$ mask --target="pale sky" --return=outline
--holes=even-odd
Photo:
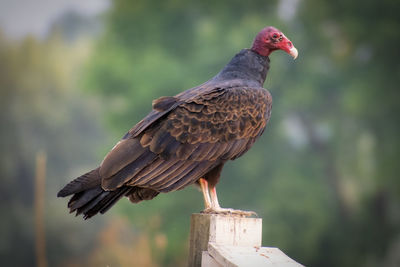
[[[108,0],[0,0],[0,27],[9,37],[16,38],[20,38],[28,34],[33,34],[39,37],[44,37],[52,22],[65,11],[69,10],[73,10],[85,15],[95,15],[100,13],[109,7],[110,3]]]
[[[99,14],[105,10],[110,6],[110,0],[0,0],[0,29],[12,38],[20,38],[28,34],[33,34],[39,38],[45,36],[52,22],[65,11],[69,10],[73,10],[88,16]],[[280,18],[287,21],[292,19],[295,15],[298,5],[301,0],[279,0],[278,9],[277,11]]]

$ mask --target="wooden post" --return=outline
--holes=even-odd
[[[262,218],[246,218],[228,215],[202,214],[192,214],[191,221],[189,257],[188,267],[211,267],[232,266],[230,267],[243,266],[302,266],[288,257],[277,248],[261,248],[262,226]]]
[[[45,202],[44,198],[45,190],[46,168],[46,153],[42,151],[36,154],[36,164],[35,187],[34,201],[35,221],[35,238],[36,260],[36,266],[41,267],[47,267],[46,252],[45,239],[44,216],[44,206]]]

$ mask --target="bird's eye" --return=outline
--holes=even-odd
[[[277,33],[274,33],[272,37],[275,39],[277,39],[279,37]]]

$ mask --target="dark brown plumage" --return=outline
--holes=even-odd
[[[63,197],[74,194],[68,204],[70,211],[84,214],[86,220],[99,212],[104,213],[123,196],[127,196],[133,203],[152,199],[159,194],[181,189],[190,184],[205,181],[212,190],[211,203],[205,198],[207,208],[220,208],[217,200],[213,193],[225,161],[236,159],[246,152],[263,132],[270,117],[272,100],[269,92],[262,87],[269,67],[269,58],[256,50],[244,49],[233,58],[217,76],[203,84],[172,97],[161,97],[153,102],[153,110],[127,133],[107,155],[99,167],[67,184],[57,195]],[[272,35],[277,29],[269,27],[259,33]]]

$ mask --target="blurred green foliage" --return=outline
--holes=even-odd
[[[87,225],[74,221],[72,217],[66,216],[65,201],[55,201],[56,191],[72,177],[94,165],[95,156],[107,136],[95,112],[100,110],[97,102],[90,99],[84,99],[76,86],[83,62],[88,56],[88,43],[83,42],[72,46],[64,42],[60,35],[55,33],[48,40],[39,41],[32,37],[28,37],[20,41],[7,40],[4,35],[0,33],[0,141],[3,153],[0,159],[1,180],[0,199],[1,222],[0,227],[0,258],[3,266],[34,266],[34,213],[33,208],[34,194],[35,157],[39,151],[45,151],[48,159],[46,190],[47,194],[43,196],[46,202],[45,224],[48,244],[47,254],[51,265],[85,255],[84,248],[90,246],[95,239],[100,226],[95,224]]]
[[[151,201],[133,205],[124,199],[104,216],[97,216],[84,223],[67,214],[66,200],[52,201],[58,188],[69,179],[92,168],[124,133],[150,111],[152,98],[175,94],[204,82],[214,75],[242,48],[249,47],[256,33],[266,25],[274,25],[285,33],[299,50],[299,58],[295,61],[281,51],[271,55],[271,66],[265,86],[273,95],[274,103],[271,121],[261,139],[245,156],[225,166],[218,188],[221,206],[256,211],[263,220],[263,246],[277,246],[294,259],[307,266],[398,266],[400,259],[400,232],[399,128],[398,115],[400,111],[398,86],[400,79],[399,49],[400,7],[396,0],[374,1],[318,1],[314,0],[248,1],[143,1],[114,0],[104,18],[105,30],[93,46],[81,39],[72,45],[62,40],[62,31],[41,43],[30,37],[20,42],[10,42],[0,37],[0,118],[3,126],[0,131],[2,146],[7,153],[0,158],[3,186],[0,190],[2,215],[0,256],[3,262],[26,266],[33,261],[33,234],[28,225],[32,225],[32,179],[34,156],[38,149],[46,150],[49,158],[46,227],[50,265],[168,266],[184,266],[187,257],[190,214],[202,210],[202,195],[193,187],[169,194],[163,194]],[[112,132],[108,132],[98,124],[101,117]],[[22,251],[27,257],[15,257]]]

